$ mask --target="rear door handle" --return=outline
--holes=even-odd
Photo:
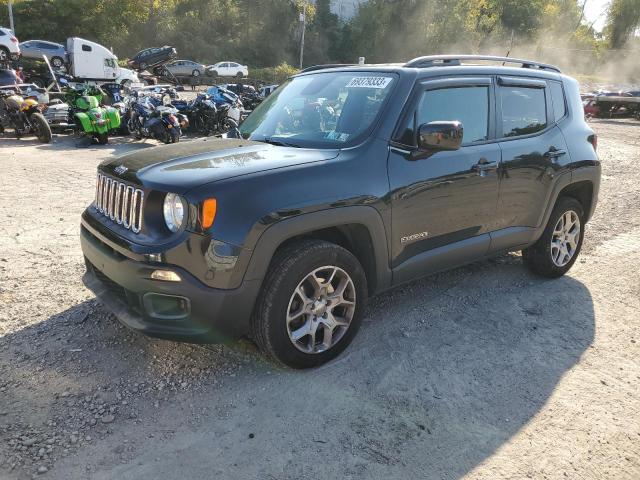
[[[558,148],[551,146],[547,152],[545,152],[544,156],[548,158],[554,159],[566,154],[566,151],[561,149],[556,149]]]

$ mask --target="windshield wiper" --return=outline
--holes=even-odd
[[[287,147],[300,148],[300,146],[295,144],[273,139],[268,137],[263,138],[265,139],[259,140],[265,143],[266,143],[277,146],[283,146]]]

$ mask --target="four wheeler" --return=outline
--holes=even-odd
[[[43,107],[35,99],[30,97],[26,98],[18,94],[17,90],[13,91],[4,91],[0,92],[0,134],[7,128],[13,128],[18,138],[25,134],[34,134],[41,143],[50,143],[52,138],[51,130],[47,121],[42,114]]]

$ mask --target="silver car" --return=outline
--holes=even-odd
[[[192,76],[197,77],[205,73],[205,66],[196,62],[188,60],[176,60],[164,66],[164,68],[176,76]]]
[[[57,69],[63,67],[67,60],[67,53],[65,47],[60,44],[52,42],[40,40],[28,40],[30,41],[21,42],[20,47],[23,57],[41,60],[43,55],[46,55],[52,67]]]

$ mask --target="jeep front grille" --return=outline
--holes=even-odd
[[[97,210],[104,215],[113,221],[136,233],[140,232],[142,225],[144,192],[141,190],[99,173],[97,177],[95,204]]]

